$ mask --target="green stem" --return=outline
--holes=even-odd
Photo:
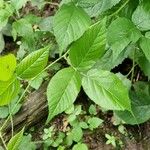
[[[109,16],[110,18],[116,15],[127,5],[130,0],[128,0],[122,5],[121,5],[119,9],[114,12],[114,13]]]
[[[9,112],[10,116],[11,126],[12,138],[14,134],[14,128],[13,121],[13,117],[11,112],[11,108],[9,104]]]
[[[131,77],[131,81],[133,84],[135,70],[135,51],[134,49],[133,56],[133,62],[132,66],[133,66]]]
[[[0,134],[0,138],[2,142],[5,149],[8,150],[7,146],[3,138],[1,132]]]

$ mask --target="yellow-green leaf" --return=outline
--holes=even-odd
[[[8,81],[12,76],[15,70],[16,66],[16,59],[14,55],[12,54],[11,54],[4,56],[0,57],[0,80],[3,81]]]

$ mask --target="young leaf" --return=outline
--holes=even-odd
[[[6,105],[10,103],[13,98],[15,98],[19,92],[20,88],[20,83],[16,77],[14,75],[10,80],[6,81],[0,81],[0,90],[1,88],[0,95],[0,106]]]
[[[77,126],[73,128],[71,132],[72,137],[75,142],[79,142],[81,140],[83,136],[83,132],[80,126]]]
[[[132,20],[137,27],[142,31],[150,30],[150,9],[149,0],[145,0],[141,3],[140,3],[136,10],[134,12],[132,16]]]
[[[88,120],[89,128],[92,130],[98,128],[103,122],[103,120],[99,118],[95,117],[90,118]]]
[[[94,69],[92,70],[90,70],[85,77],[84,76],[82,82],[83,88],[84,90],[91,100],[93,100],[96,104],[100,105],[100,106],[110,110],[131,110],[130,101],[128,94],[128,90],[127,89],[123,84],[119,78],[114,74],[109,72],[110,71],[106,71]]]
[[[0,81],[8,81],[12,76],[16,68],[16,59],[14,55],[12,54],[7,55],[2,57],[0,57]]]
[[[108,29],[107,35],[108,43],[110,44],[112,51],[113,49],[113,53],[114,61],[118,56],[125,48],[126,47],[127,47],[130,42],[134,42],[133,43],[137,42],[137,40],[141,37],[141,33],[140,32],[131,21],[125,18],[119,18],[117,19],[111,23]]]
[[[47,91],[48,103],[49,109],[49,113],[48,120],[46,121],[50,121],[56,115],[61,113],[71,106],[75,100],[80,90],[81,85],[80,76],[74,69],[70,68],[65,68],[58,72],[51,80],[48,86]]]
[[[17,150],[19,146],[20,142],[21,143],[23,137],[24,127],[22,130],[13,137],[11,138],[7,146],[7,149],[10,150]]]
[[[79,143],[75,145],[74,146],[72,150],[88,150],[88,148],[86,144],[83,144]]]
[[[32,54],[30,54],[19,63],[16,69],[16,72],[18,76],[24,79],[29,79],[34,77],[40,73],[47,64],[49,53],[50,46],[46,46],[46,47],[31,53]]]
[[[150,39],[148,38],[142,37],[140,41],[140,46],[145,55],[145,56],[149,61],[150,63]]]
[[[102,57],[105,51],[106,37],[106,18],[98,22],[90,27],[84,34],[83,36],[71,45],[69,54],[69,58],[72,66],[76,68],[81,71],[84,71],[90,69],[95,63],[98,59],[98,58]]]
[[[62,5],[54,17],[53,23],[54,33],[55,37],[56,35],[56,39],[59,45],[59,49],[61,54],[64,50],[66,50],[67,46],[73,42],[74,41],[81,37],[88,27],[90,26],[91,22],[90,18],[82,9],[82,8],[76,6],[72,3],[70,3]]]

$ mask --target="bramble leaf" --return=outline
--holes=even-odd
[[[86,76],[83,77],[82,84],[84,90],[91,100],[93,101],[100,106],[109,110],[131,110],[130,100],[128,95],[128,91],[127,89],[121,81],[115,74],[111,73],[108,71],[99,70],[95,69],[93,69],[89,71]]]
[[[71,68],[67,68],[60,70],[51,80],[48,86],[47,91],[48,104],[49,110],[49,114],[47,122],[48,121],[49,121],[55,116],[61,113],[71,106],[74,102],[80,90],[81,84],[80,76],[78,72]]]
[[[23,59],[18,65],[16,69],[16,72],[19,77],[25,79],[30,79],[34,77],[40,73],[47,64],[49,53],[50,46],[46,46],[45,48],[42,48],[34,52],[33,52]]]
[[[56,37],[57,43],[58,41],[59,49],[60,53],[62,53],[71,43],[79,38],[80,38],[90,25],[91,23],[90,17],[86,14],[82,8],[76,6],[72,3],[70,3],[62,5],[54,17],[53,22],[54,20],[53,24],[54,34]]]

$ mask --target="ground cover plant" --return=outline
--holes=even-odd
[[[142,135],[142,127],[149,122],[150,116],[150,84],[149,80],[150,76],[150,0],[64,0],[60,1],[56,0],[52,1],[48,0],[0,0],[0,105],[0,133],[1,145],[0,149],[15,150],[30,149],[28,150],[42,149],[46,150],[50,149],[65,150],[85,150],[92,149],[92,146],[86,142],[86,133],[96,135],[100,130],[104,132],[103,135],[105,145],[110,145],[109,149],[125,149],[126,145],[122,137],[132,139],[136,138],[140,139],[144,138],[149,139],[150,135]],[[115,128],[113,133],[104,129],[110,126]],[[133,129],[138,130],[138,135],[131,135]],[[149,149],[150,145],[146,143],[146,147],[141,146],[141,149]],[[37,132],[37,128],[40,128]]]

